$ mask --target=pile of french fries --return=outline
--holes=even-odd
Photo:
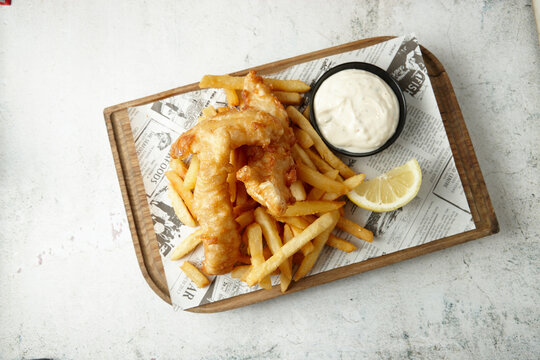
[[[264,78],[264,82],[271,87],[276,97],[284,104],[289,105],[286,110],[291,121],[297,142],[291,151],[297,166],[297,180],[290,188],[296,202],[289,206],[282,217],[274,217],[247,194],[244,184],[236,179],[236,171],[246,164],[246,154],[240,149],[232,150],[230,161],[232,170],[227,181],[235,219],[242,237],[242,255],[237,266],[231,271],[231,276],[245,282],[250,286],[258,285],[265,289],[272,289],[270,276],[279,274],[281,291],[286,292],[292,280],[299,281],[311,271],[325,245],[347,252],[352,252],[357,248],[354,244],[331,233],[336,227],[364,241],[373,242],[372,232],[345,218],[343,208],[346,202],[339,199],[362,183],[366,175],[357,174],[332,153],[310,124],[308,108],[302,115],[294,106],[302,102],[302,94],[311,88],[301,81]],[[186,226],[197,227],[197,221],[193,211],[193,193],[200,164],[196,154],[187,164],[177,159],[170,159],[170,170],[166,174],[171,186],[168,194],[177,216]],[[241,105],[240,91],[243,87],[244,77],[205,75],[200,83],[200,88],[219,88],[224,89],[229,107]],[[201,244],[199,233],[195,231],[174,248],[170,260],[180,260]],[[180,269],[200,288],[209,285],[209,279],[190,262],[184,262]],[[216,108],[210,106],[202,111],[202,118],[213,116],[229,108]]]

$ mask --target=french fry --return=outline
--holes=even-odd
[[[317,200],[321,200],[324,195],[325,195],[325,191],[321,189],[313,187],[310,191],[307,196],[307,200],[313,201]]]
[[[288,242],[295,236],[292,231],[290,226],[287,224],[284,225],[283,235],[284,243],[286,243]],[[289,260],[291,260],[290,258]]]
[[[356,250],[356,245],[348,241],[334,235],[335,234],[330,234],[326,243],[326,245],[330,246],[337,249],[347,252],[351,252]],[[306,227],[306,223],[309,227],[310,222],[306,222],[305,224],[299,223],[297,223],[297,226],[291,224],[290,227],[294,235],[298,235]],[[293,219],[301,219],[300,217],[296,217]],[[308,255],[307,253],[303,255]]]
[[[334,180],[338,179],[339,173],[340,172],[336,169],[333,169],[326,172],[324,172],[324,175],[329,178],[333,180]]]
[[[216,109],[212,106],[208,106],[202,110],[202,113],[203,117],[208,118],[212,117],[217,115],[217,113]]]
[[[303,112],[304,113],[302,113],[305,118],[309,120],[310,118],[310,110],[308,105]]]
[[[190,262],[186,261],[180,267],[189,279],[190,278],[197,287],[202,288],[206,287],[210,282],[206,276],[198,269],[192,264]]]
[[[277,99],[280,102],[285,105],[297,105],[301,104],[302,100],[302,98],[300,94],[296,92],[274,91],[273,94]]]
[[[291,280],[291,278],[286,276],[283,272],[280,275],[280,288],[282,293],[286,292],[287,289],[290,284]],[[292,232],[292,231],[288,225],[284,225],[283,236],[283,241],[285,244],[291,240],[294,236]],[[292,257],[289,257],[285,263],[291,270],[291,275],[292,273]]]
[[[227,112],[231,109],[230,108],[225,106],[223,107],[218,107],[216,110],[218,114]]]
[[[243,90],[244,81],[244,77],[238,77],[227,75],[204,75],[199,84],[199,88],[223,88],[239,90]],[[304,93],[310,90],[310,86],[303,82],[298,80],[281,80],[268,78],[264,78],[264,83],[270,86],[273,91],[280,91]]]
[[[325,230],[312,241],[314,246],[314,250],[309,254],[305,256],[296,273],[293,280],[297,281],[309,273],[309,272],[313,267],[329,237],[329,236],[336,225],[339,218],[339,214],[337,211],[333,211],[330,213],[332,216],[332,222],[329,228]]]
[[[332,201],[337,199],[342,196],[343,196],[343,194],[335,193],[326,193],[319,199],[321,200]]]
[[[299,178],[306,183],[312,186],[320,189],[326,192],[344,193],[348,190],[345,185],[335,180],[333,180],[321,173],[301,163],[297,163],[297,173]]]
[[[183,200],[190,212],[195,219],[195,215],[193,209],[193,195],[191,191],[185,187],[183,181],[177,173],[172,171],[165,172],[165,174],[168,179],[171,183],[173,187],[178,194]]]
[[[312,161],[311,161],[309,157],[305,152],[298,144],[294,144],[292,148],[292,154],[294,159],[297,164],[302,163],[306,165],[308,167],[314,170],[316,170],[316,168]]]
[[[249,265],[240,265],[233,268],[233,270],[231,272],[231,277],[241,279],[243,276],[245,274],[250,270],[251,266]]]
[[[202,237],[201,239],[200,235],[203,231],[199,229],[192,233],[180,242],[174,249],[171,255],[170,260],[174,261],[180,259],[185,256],[192,251],[202,242]]]
[[[228,75],[204,75],[199,84],[199,88],[226,88],[230,89],[243,90],[244,77],[235,77]]]
[[[258,207],[255,211],[254,214],[256,222],[261,226],[264,237],[269,247],[273,254],[279,251],[282,246],[282,242],[278,232],[277,227],[275,221],[262,207]],[[291,276],[291,271],[285,264],[280,267],[281,272],[287,275],[287,276]]]
[[[297,141],[303,149],[309,149],[314,143],[313,141],[307,132],[299,128],[293,126],[293,130]]]
[[[336,156],[329,149],[324,142],[313,128],[308,120],[295,108],[289,105],[286,110],[291,120],[294,123],[309,134],[314,142],[315,147],[323,159],[329,163],[333,167],[339,170],[343,177],[348,178],[356,174]]]
[[[332,247],[343,251],[349,253],[357,249],[356,245],[352,244],[352,243],[347,241],[332,234],[331,233],[326,244]]]
[[[362,183],[365,177],[365,174],[357,174],[343,181],[343,182],[347,189],[346,192],[347,192],[351,191]],[[331,192],[324,194],[324,196],[320,199],[323,200],[332,201],[346,194],[344,193],[332,193]]]
[[[232,172],[236,172],[239,168],[238,165],[238,158],[240,153],[240,149],[233,149],[230,153],[230,163],[232,168]]]
[[[282,276],[281,272],[280,274],[280,283],[281,291],[284,292],[287,290],[292,280],[292,277],[290,278],[285,277],[287,276]],[[297,254],[303,257],[302,253],[300,252],[297,253],[287,259],[287,261],[290,265],[291,269],[292,272],[294,261],[293,263],[294,255],[298,255]]]
[[[303,255],[306,256],[311,253],[314,249],[314,247],[311,241],[309,241],[300,249]],[[295,226],[291,225],[289,225],[289,227],[293,233],[294,236],[296,236],[300,234],[303,230],[305,228],[299,228]]]
[[[304,82],[299,80],[283,80],[268,78],[264,78],[264,83],[270,86],[273,91],[278,91],[293,92],[304,93],[310,91],[310,86]]]
[[[340,180],[338,181],[343,182],[343,178],[339,175],[339,171],[337,169],[333,169],[333,170],[326,172],[324,175],[330,178],[336,180]],[[337,197],[333,195],[337,193],[325,193],[321,199],[322,200],[326,200],[331,201],[335,200],[341,196],[343,195],[341,194],[337,194]],[[344,210],[341,208],[339,209],[340,213]]]
[[[302,183],[302,182],[297,180],[291,184],[290,189],[291,192],[296,201],[302,201],[306,200],[306,194],[305,189]]]
[[[253,266],[259,265],[264,263],[265,259],[263,254],[262,237],[262,230],[259,224],[255,223],[249,226],[246,231],[248,237],[250,254],[251,254],[251,262]],[[271,284],[270,277],[266,275],[259,283],[260,286],[265,289],[271,289]]]
[[[320,172],[325,173],[333,169],[327,162],[323,160],[320,156],[310,149],[305,149],[306,154],[307,154]]]
[[[195,227],[198,225],[194,219],[182,199],[172,187],[168,187],[168,196],[171,201],[172,206],[178,219],[184,224],[191,227]]]
[[[172,171],[176,172],[182,179],[184,178],[188,169],[184,162],[182,160],[174,158],[171,158],[169,165]]]
[[[334,201],[344,195],[345,194],[337,193],[325,193],[320,200],[330,201]],[[340,208],[340,214],[343,212],[342,208],[341,210]]]
[[[302,233],[302,231],[306,228],[300,228],[293,225],[289,225],[290,228],[293,233],[294,236],[296,236]]]
[[[187,171],[184,178],[184,186],[189,190],[193,190],[195,187],[197,175],[200,167],[200,162],[197,156],[193,155]]]
[[[238,231],[240,231],[250,224],[254,222],[254,215],[252,210],[249,210],[244,212],[235,218],[235,220],[239,225]]]
[[[308,241],[301,249],[301,251],[304,256],[308,255],[313,251],[314,247],[311,241]]]
[[[357,187],[361,184],[362,184],[365,178],[365,174],[358,174],[344,180],[344,182],[343,182],[348,189],[349,192]]]
[[[228,105],[231,106],[238,106],[239,104],[240,103],[239,98],[235,90],[233,89],[229,89],[225,88],[224,90],[227,100]]]
[[[302,217],[294,216],[287,216],[285,217],[278,217],[277,220],[288,225],[294,226],[301,229],[305,229],[308,225],[316,219],[313,219],[313,221],[308,221]]]
[[[320,217],[311,224],[300,234],[294,237],[274,253],[271,258],[265,261],[264,263],[254,266],[248,275],[246,281],[249,286],[252,286],[266,276],[270,274],[309,241],[310,241],[322,233],[326,230],[331,228],[333,223],[337,222],[338,214],[335,212],[331,212]]]
[[[346,219],[345,217],[341,216],[338,221],[337,226],[340,229],[358,238],[368,242],[373,242],[373,234],[371,231],[364,228],[350,220]]]
[[[345,205],[345,202],[341,201],[304,201],[302,202],[296,202],[295,204],[288,206],[284,216],[297,216],[310,215],[319,213],[323,213],[335,210]]]
[[[312,188],[307,198],[309,200],[329,200],[324,197],[328,197],[326,191],[319,188]],[[331,169],[324,173],[324,175],[333,180],[334,180],[338,177],[339,173],[340,172],[336,169]],[[331,200],[334,200],[338,198],[336,197],[332,199]]]
[[[234,172],[227,174],[227,180],[226,180],[228,185],[230,200],[233,204],[236,200],[237,191],[236,178],[235,172]]]

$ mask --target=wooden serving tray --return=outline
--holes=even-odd
[[[476,229],[399,251],[304,278],[300,282],[292,283],[286,294],[294,292],[364,272],[493,234],[499,231],[498,223],[487,190],[464,120],[449,78],[444,68],[437,58],[425,48],[421,47],[423,56],[442,117],[456,164],[470,208]],[[106,108],[104,114],[113,155],[136,253],[140,267],[144,277],[152,289],[166,302],[171,303],[170,297],[148,203],[131,130],[127,109],[198,89],[198,83],[184,86]],[[274,73],[290,66],[319,58],[366,47],[395,38],[391,36],[384,36],[357,41],[252,68],[261,74]],[[271,290],[262,290],[188,309],[194,312],[217,312],[245,306],[282,295],[278,285]],[[245,75],[250,68],[231,75]]]

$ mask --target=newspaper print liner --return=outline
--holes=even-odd
[[[452,154],[436,101],[417,40],[414,35],[407,35],[361,49],[326,57],[293,66],[271,76],[282,79],[300,79],[311,85],[328,69],[345,62],[360,61],[372,63],[387,70],[396,80],[405,94],[408,107],[406,126],[401,136],[391,147],[376,155],[366,158],[341,158],[356,171],[366,173],[368,179],[404,163],[414,156],[423,170],[423,182],[417,197],[405,207],[386,213],[371,213],[348,202],[345,209],[347,217],[373,231],[375,236],[374,243],[366,243],[336,228],[336,235],[354,243],[359,249],[349,254],[326,246],[308,276],[396,251],[412,247],[475,228],[474,224]],[[169,261],[171,249],[194,230],[182,224],[176,217],[166,193],[168,183],[164,175],[170,159],[168,152],[170,145],[179,135],[193,126],[203,108],[210,105],[217,107],[226,105],[226,97],[221,89],[204,89],[183,94],[129,109],[129,116],[146,192],[158,241],[172,303],[175,309],[186,309],[258,290],[258,286],[250,288],[244,283],[227,275],[215,276],[211,285],[200,290],[179,270],[179,265],[186,260],[199,266],[204,256],[202,246],[180,261]],[[272,276],[272,285],[279,284],[279,276]]]

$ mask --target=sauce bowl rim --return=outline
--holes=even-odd
[[[310,95],[308,103],[309,107],[310,122],[316,131],[328,147],[335,152],[351,157],[364,157],[376,154],[387,148],[395,142],[400,135],[404,127],[407,113],[407,106],[403,92],[396,81],[388,72],[377,66],[366,62],[346,62],[338,65],[326,71],[316,82],[310,91]],[[331,76],[341,71],[350,69],[365,70],[377,76],[388,84],[398,99],[399,109],[399,113],[398,124],[394,133],[385,143],[378,148],[369,152],[357,153],[346,150],[335,146],[328,141],[319,129],[316,119],[314,107],[314,99],[317,92],[323,82]]]

